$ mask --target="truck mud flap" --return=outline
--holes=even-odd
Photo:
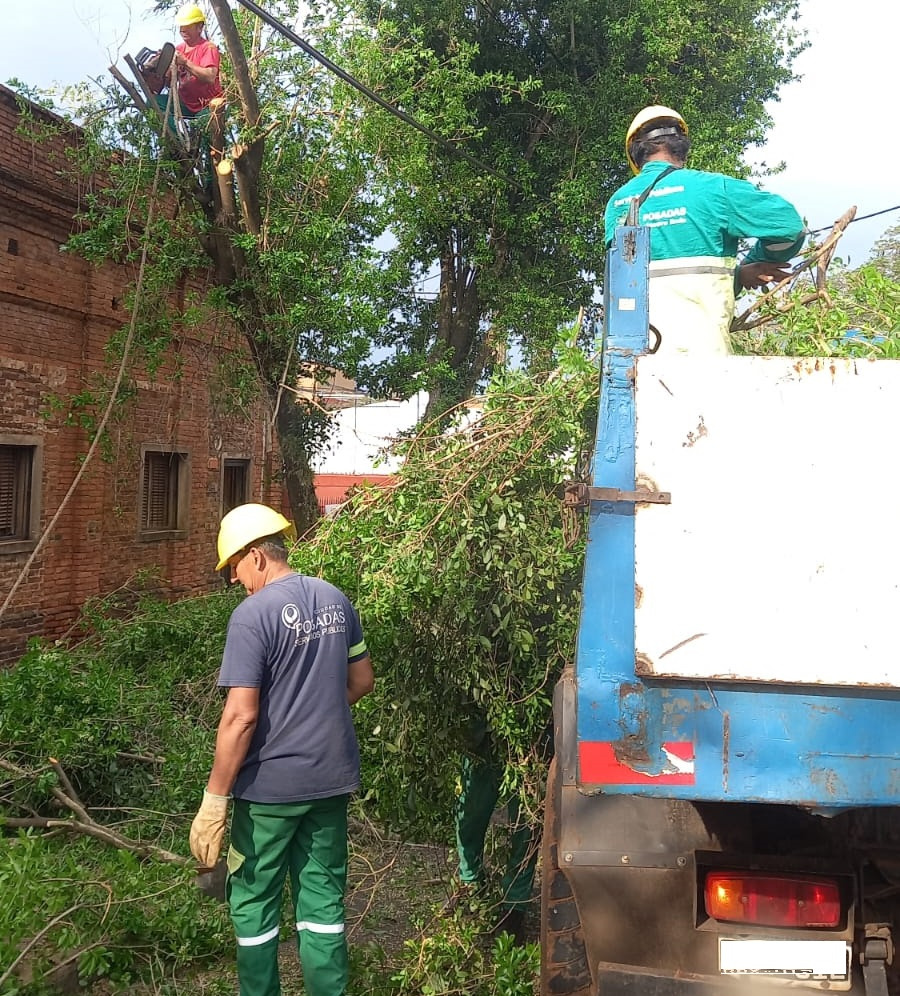
[[[558,847],[559,783],[560,779],[558,759],[554,757],[549,766],[541,862],[541,967],[540,996],[591,996],[592,982],[587,959],[579,911],[568,878],[559,865]]]

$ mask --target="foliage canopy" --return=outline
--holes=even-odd
[[[762,141],[769,121],[764,105],[791,77],[790,64],[802,45],[795,27],[795,0],[739,0],[723,18],[720,4],[704,0],[623,5],[587,0],[563,4],[550,0],[508,0],[470,5],[454,0],[436,6],[419,0],[365,1],[362,8],[373,35],[369,72],[393,100],[504,176],[506,181],[448,153],[375,111],[363,112],[361,133],[383,166],[375,186],[390,213],[390,233],[397,243],[386,253],[390,267],[405,275],[388,322],[390,357],[370,366],[376,383],[400,390],[403,373],[420,370],[432,395],[429,413],[434,414],[470,395],[485,373],[503,362],[511,341],[536,369],[546,368],[557,329],[590,300],[604,257],[603,204],[627,174],[622,145],[627,122],[640,107],[652,103],[675,104],[688,118],[695,147],[693,165],[740,172],[742,150]],[[433,281],[437,293],[423,295],[418,288]]]

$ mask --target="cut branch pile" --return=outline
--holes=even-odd
[[[340,513],[297,547],[291,562],[302,572],[326,577],[349,594],[360,611],[367,643],[378,666],[377,691],[358,706],[361,750],[374,814],[388,825],[417,834],[444,832],[461,755],[482,746],[491,751],[509,787],[529,796],[526,810],[538,795],[552,683],[573,654],[583,551],[563,510],[562,485],[578,472],[581,453],[588,448],[599,377],[596,367],[568,343],[556,372],[540,379],[516,371],[497,376],[477,405],[460,406],[450,426],[437,420],[397,446],[404,460],[393,487],[358,491]]]

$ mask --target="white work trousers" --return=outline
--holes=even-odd
[[[734,278],[735,260],[710,257],[691,257],[650,262],[649,321],[662,335],[658,355],[686,354],[727,355],[731,353],[729,327],[734,315]],[[654,345],[655,339],[651,331],[650,346]]]

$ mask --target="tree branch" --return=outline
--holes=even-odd
[[[827,268],[831,261],[838,242],[856,214],[856,206],[851,206],[841,217],[836,220],[831,232],[822,243],[786,277],[757,299],[742,313],[733,320],[730,329],[732,333],[743,331],[758,327],[775,319],[777,314],[763,314],[753,318],[759,311],[761,305],[770,300],[788,285],[793,283],[802,272],[816,267],[815,291],[798,302],[804,306],[823,299],[830,308],[831,304],[826,282]],[[789,307],[780,310],[779,314],[785,314],[796,306],[796,302],[790,302]]]
[[[244,119],[251,128],[256,128],[259,122],[260,114],[258,98],[251,76],[248,64],[239,33],[235,24],[232,12],[226,0],[210,0],[210,5],[216,17],[231,63],[238,91]]]
[[[88,904],[78,903],[61,912],[25,944],[17,956],[0,976],[0,987],[6,981],[32,948],[56,925],[77,910],[96,908],[96,904]]]
[[[16,828],[33,828],[76,832],[102,841],[114,847],[132,852],[142,857],[153,857],[161,861],[185,867],[192,865],[191,860],[158,847],[128,838],[96,822],[88,813],[59,762],[53,758],[49,758],[50,766],[57,776],[62,787],[56,786],[51,787],[51,792],[55,799],[75,814],[75,819],[44,817],[19,818],[0,816],[0,824]],[[0,768],[21,777],[36,780],[39,772],[29,771],[1,757]]]
[[[243,119],[252,137],[248,145],[239,144],[235,146],[233,158],[235,176],[240,194],[242,215],[245,229],[258,238],[262,226],[258,186],[265,142],[264,136],[256,133],[260,122],[259,102],[239,33],[235,24],[232,12],[226,0],[211,0],[210,4],[216,16],[231,63],[237,86]]]

